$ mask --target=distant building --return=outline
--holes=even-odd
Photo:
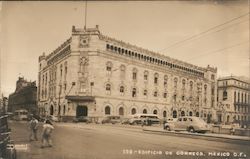
[[[78,29],[72,27],[72,36],[54,51],[48,55],[43,54],[39,59],[38,101],[40,112],[45,115],[53,115],[65,117],[83,116],[96,117],[103,117],[109,115],[117,115],[125,117],[137,113],[149,113],[156,114],[161,118],[174,118],[185,115],[201,117],[207,121],[216,120],[216,114],[214,110],[216,106],[217,87],[216,83],[217,73],[217,69],[209,66],[204,68],[147,50],[121,41],[102,35],[97,26],[96,28]]]
[[[229,77],[218,78],[218,107],[217,111],[218,121],[223,123],[228,124],[235,122],[237,122],[243,125],[249,124],[250,118],[250,84],[249,79],[243,78],[244,77],[229,76]]]
[[[36,82],[30,82],[26,81],[23,77],[19,77],[18,81],[16,83],[16,88],[15,92],[9,95],[8,106],[8,110],[9,112],[13,112],[16,110],[21,109],[25,109],[29,111],[29,113],[37,114],[37,91]]]

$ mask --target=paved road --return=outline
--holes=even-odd
[[[51,159],[169,159],[175,158],[180,159],[227,159],[231,158],[236,159],[246,159],[250,158],[250,144],[236,141],[218,141],[212,140],[212,141],[196,138],[189,138],[181,136],[175,136],[151,134],[143,132],[139,127],[118,127],[113,125],[71,124],[55,124],[55,130],[53,133],[53,142],[54,146],[51,148],[40,149],[41,143],[40,141],[28,142],[28,130],[25,123],[11,123],[12,131],[12,139],[14,139],[16,144],[28,144],[28,151],[20,150],[18,152],[18,159],[42,159],[46,158]],[[189,151],[189,154],[181,155],[181,154]],[[233,157],[236,152],[239,157]],[[230,155],[229,158],[225,156]]]

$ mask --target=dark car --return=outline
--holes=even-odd
[[[79,122],[83,122],[90,123],[90,118],[86,116],[77,116],[79,117],[75,117],[73,120],[73,122],[77,122],[75,123]]]
[[[116,123],[121,123],[121,119],[120,116],[108,116],[104,118],[101,122],[102,124],[109,123],[115,124]]]

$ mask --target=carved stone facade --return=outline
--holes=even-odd
[[[215,108],[217,104],[216,98],[217,94],[217,87],[216,83],[217,73],[217,69],[209,66],[205,68],[197,66],[181,61],[120,41],[108,37],[101,34],[97,26],[96,28],[80,29],[72,28],[72,37],[48,56],[43,55],[39,57],[39,66],[40,64],[38,89],[39,105],[41,113],[45,115],[59,115],[65,117],[72,117],[78,115],[85,115],[93,117],[103,117],[106,115],[118,115],[127,117],[135,113],[152,113],[157,114],[161,118],[177,117],[183,115],[199,116],[209,121],[216,120]],[[69,47],[71,51],[63,51]]]

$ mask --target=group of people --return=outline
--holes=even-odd
[[[45,120],[43,125],[42,134],[42,144],[41,148],[48,147],[52,147],[52,142],[51,138],[52,132],[54,128],[52,122],[49,120]],[[32,141],[38,141],[37,135],[38,131],[38,120],[34,117],[32,115],[32,118],[29,123],[29,127],[30,131],[29,140]]]

